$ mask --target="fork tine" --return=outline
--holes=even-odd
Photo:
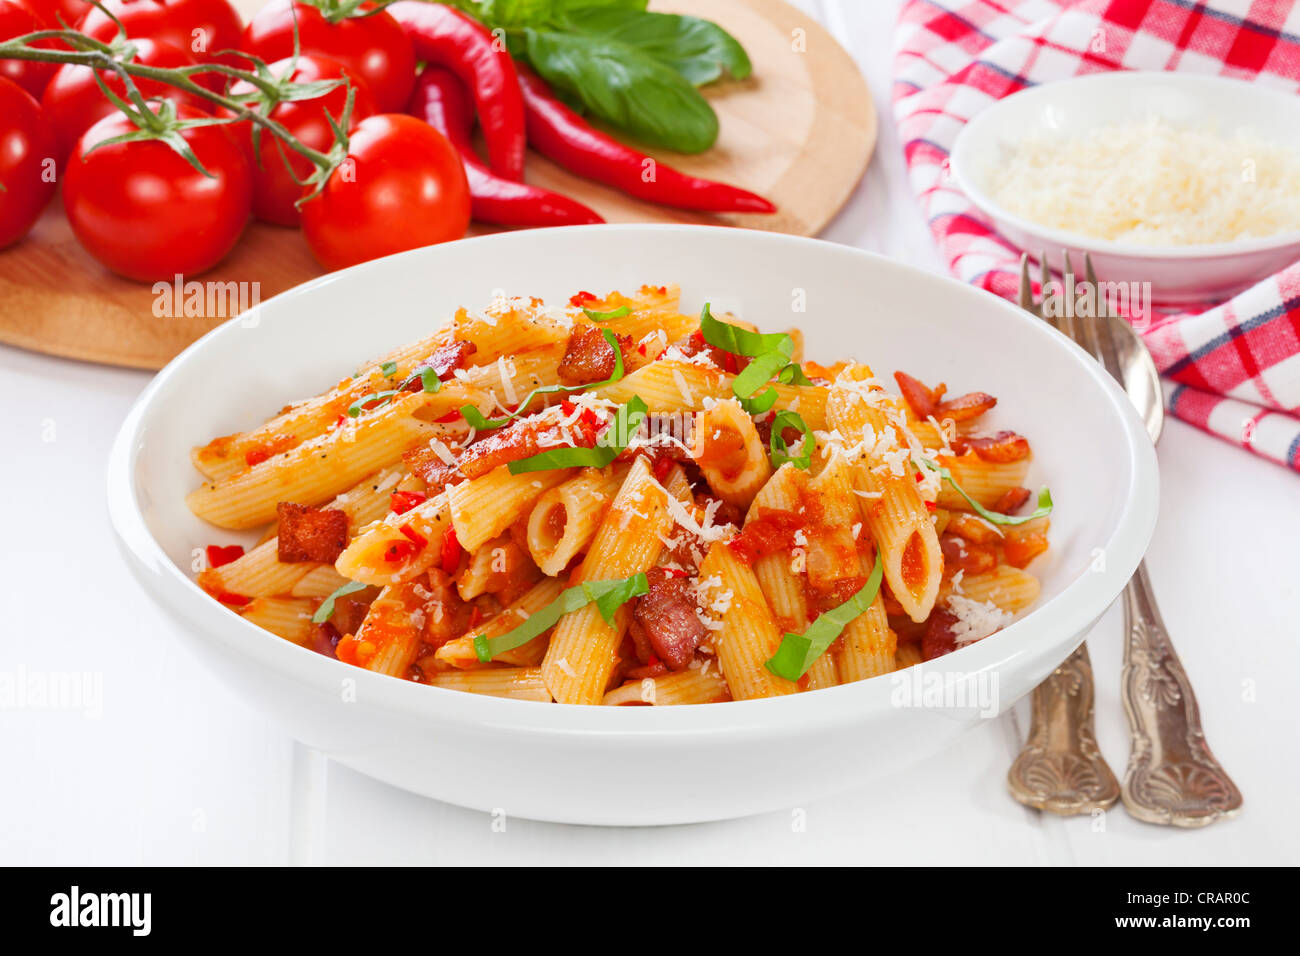
[[[1047,262],[1045,250],[1039,254],[1040,272],[1040,300],[1037,307],[1037,314],[1058,331],[1068,335],[1068,331],[1063,327],[1061,317],[1047,314],[1046,301],[1050,291],[1051,274]],[[1027,260],[1025,271],[1027,276],[1028,271]]]
[[[1072,337],[1100,363],[1105,367],[1105,361],[1098,335],[1099,321],[1092,317],[1074,315],[1072,321],[1073,330]],[[1064,254],[1064,274],[1069,278],[1065,280],[1070,293],[1074,293],[1075,279],[1068,250]],[[1077,305],[1077,298],[1072,298],[1069,311],[1073,314]]]
[[[1087,281],[1097,294],[1096,299],[1097,316],[1103,316],[1107,315],[1107,305],[1104,298],[1100,294],[1100,284],[1098,280],[1091,260],[1090,253],[1085,252],[1084,256],[1085,272],[1085,277]]]
[[[1029,273],[1028,262],[1028,257],[1027,253],[1022,253],[1020,264],[1020,270],[1018,292],[1018,304],[1023,309],[1041,315],[1041,311],[1034,302],[1032,291],[1032,281]]]
[[[1100,284],[1092,265],[1090,255],[1085,254],[1085,268],[1088,279],[1095,293],[1097,316],[1095,323],[1098,328],[1098,338],[1102,356],[1102,363],[1113,377],[1123,382],[1123,364],[1120,357],[1121,346],[1113,324],[1124,320],[1120,317],[1109,314],[1106,298],[1102,294]]]

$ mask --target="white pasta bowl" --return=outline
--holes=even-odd
[[[252,318],[231,320],[179,355],[145,390],[121,428],[109,464],[107,501],[128,565],[175,624],[175,632],[216,672],[306,744],[372,777],[440,800],[529,818],[589,824],[667,824],[733,817],[797,805],[891,772],[938,751],[1025,694],[1069,654],[1120,591],[1146,549],[1157,511],[1157,460],[1141,423],[1117,385],[1073,343],[1002,300],[959,283],[839,245],[754,231],[682,226],[599,226],[495,235],[407,252],[325,277],[267,301]],[[672,282],[682,285],[684,309],[697,310],[706,300],[770,329],[804,328],[809,358],[868,360],[883,378],[898,369],[960,391],[980,389],[1000,398],[989,425],[1016,428],[1034,444],[1031,485],[1049,482],[1055,499],[1050,552],[1030,567],[1043,581],[1042,602],[1002,631],[922,669],[778,699],[680,707],[579,707],[498,699],[416,684],[357,669],[281,640],[222,607],[197,587],[190,569],[195,548],[239,538],[193,518],[183,500],[199,479],[188,461],[191,446],[254,424],[288,401],[319,392],[377,353],[427,334],[462,304],[481,308],[497,289],[563,302],[577,290],[625,289]]]
[[[1176,246],[1156,246],[1098,238],[1037,223],[1005,208],[993,197],[993,175],[1019,141],[1030,135],[1069,139],[1096,128],[1155,117],[1177,127],[1209,128],[1230,139],[1241,131],[1300,152],[1300,97],[1248,82],[1207,75],[1160,72],[1108,72],[1042,84],[994,102],[968,122],[958,134],[950,156],[951,176],[969,199],[991,219],[1004,238],[1036,258],[1043,249],[1056,262],[1062,249],[1070,251],[1079,263],[1084,252],[1090,253],[1101,281],[1149,283],[1155,302],[1172,304],[1220,299],[1232,295],[1300,259],[1300,231],[1234,241]]]

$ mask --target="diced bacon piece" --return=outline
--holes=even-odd
[[[989,394],[981,392],[973,392],[940,403],[935,414],[938,419],[950,419],[954,421],[962,421],[976,418],[995,407],[997,403],[997,399]]]
[[[423,638],[425,643],[438,647],[453,639],[462,635],[473,625],[472,618],[477,607],[462,601],[450,576],[436,568],[429,572],[428,584],[430,595],[425,604],[427,610]]]
[[[926,386],[919,380],[901,371],[895,371],[894,377],[906,402],[918,418],[925,419],[935,414],[946,388],[942,383],[933,390]]]
[[[1015,514],[1029,500],[1031,493],[1027,487],[1017,487],[1008,490],[993,505],[989,510],[1002,514]]]
[[[1030,447],[1027,439],[1012,431],[1002,430],[990,436],[980,437],[966,437],[960,440],[962,445],[972,451],[983,461],[998,463],[1003,463],[1021,460],[1029,455]]]
[[[679,671],[687,667],[693,659],[696,648],[708,631],[696,612],[696,606],[688,579],[668,572],[661,568],[655,568],[646,573],[650,584],[648,593],[636,601],[632,613],[656,655],[670,670]]]
[[[464,477],[472,479],[485,475],[500,465],[532,456],[546,450],[559,447],[594,447],[597,438],[594,412],[587,422],[580,421],[568,431],[569,440],[565,440],[563,431],[553,424],[525,421],[519,421],[472,444],[467,448],[459,466]],[[541,440],[543,435],[549,439],[547,444]]]
[[[463,341],[453,341],[437,350],[418,364],[403,388],[408,391],[420,391],[422,387],[421,376],[417,373],[426,368],[432,368],[440,381],[447,381],[457,369],[464,368],[470,356],[477,352],[477,347],[473,342]]]
[[[325,656],[333,658],[337,658],[336,649],[342,635],[331,621],[327,621],[315,626],[311,641],[307,646],[312,650]]]
[[[449,486],[457,484],[466,478],[457,467],[446,464],[438,454],[428,445],[423,445],[402,454],[403,461],[412,474],[424,481],[426,485],[425,495],[435,496]]]
[[[575,326],[569,338],[565,353],[557,371],[558,378],[565,385],[585,385],[606,380],[615,372],[616,357],[613,349],[605,339],[600,328],[593,325],[582,324]],[[630,352],[634,350],[634,343],[629,336],[616,336],[625,364]]]
[[[928,619],[922,641],[922,658],[927,662],[953,652],[957,647],[955,632],[958,621],[956,615],[944,608],[936,608]]]
[[[277,505],[278,558],[283,563],[305,562],[334,563],[346,546],[348,535],[348,514],[340,509],[323,509],[280,501]]]

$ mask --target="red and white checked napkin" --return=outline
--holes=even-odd
[[[1245,79],[1292,93],[1300,92],[1300,1],[1287,0],[907,0],[896,27],[893,102],[912,184],[940,247],[956,276],[1010,299],[1017,291],[1019,251],[1001,238],[946,174],[949,150],[964,123],[995,100],[1040,83],[1116,69],[1183,71]],[[1166,381],[1166,400],[1172,414],[1262,456],[1300,471],[1300,262],[1231,299],[1203,311],[1154,318],[1144,337]]]

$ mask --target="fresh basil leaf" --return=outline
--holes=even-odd
[[[582,310],[589,319],[594,322],[603,322],[626,316],[630,314],[631,310],[629,306],[624,305],[613,310],[602,312],[583,308]]]
[[[603,619],[612,624],[617,609],[631,598],[648,593],[647,575],[643,572],[628,578],[585,582],[566,589],[550,604],[533,613],[518,626],[505,634],[490,639],[480,634],[473,641],[475,652],[480,662],[487,663],[501,653],[521,646],[554,626],[564,614],[578,610],[595,601]]]
[[[786,385],[811,386],[815,384],[806,376],[799,364],[795,363],[791,363],[781,370],[777,377],[779,382]]]
[[[773,387],[769,387],[762,392],[751,398],[737,398],[738,402],[744,411],[751,415],[759,415],[768,412],[775,404],[779,397],[777,392]]]
[[[748,365],[733,378],[732,385],[733,393],[739,398],[749,398],[785,366],[789,362],[790,352],[783,350],[776,350],[754,357]],[[786,348],[790,345],[788,337],[786,337]]]
[[[643,142],[684,153],[700,153],[715,145],[718,133],[717,115],[691,82],[674,69],[632,45],[605,37],[530,27],[524,28],[526,57],[543,78],[558,90],[577,97],[591,114]]]
[[[386,378],[390,378],[395,375],[398,367],[396,361],[386,361],[381,366],[381,373]]]
[[[716,24],[693,16],[639,11],[604,6],[573,11],[566,22],[572,30],[637,49],[673,69],[697,87],[717,80],[725,73],[736,79],[744,79],[752,73],[752,65],[744,49],[736,39]]]
[[[365,410],[364,406],[376,402],[375,409],[389,403],[395,395],[399,394],[399,390],[394,389],[371,393],[361,397],[348,407],[346,414],[350,417],[356,418]]]
[[[606,443],[593,448],[568,446],[554,448],[529,457],[508,463],[508,470],[512,475],[552,469],[576,467],[593,467],[602,468],[612,463],[631,441],[636,434],[648,410],[646,403],[638,396],[634,396],[619,408],[609,432],[605,435]]]
[[[797,413],[789,410],[778,411],[772,423],[769,446],[770,458],[773,467],[777,468],[786,463],[792,463],[800,469],[807,470],[811,467],[812,455],[816,447],[816,441],[811,429]],[[804,438],[801,454],[796,457],[790,455],[788,446],[784,438],[783,431],[789,427],[795,428],[803,434]]]
[[[1002,514],[988,510],[976,500],[957,483],[948,468],[922,458],[920,464],[932,471],[937,471],[941,478],[949,483],[970,505],[975,512],[992,524],[1011,526],[1020,525],[1050,515],[1054,506],[1049,488],[1045,485],[1039,489],[1036,510],[1028,515],[1017,516]]]
[[[793,343],[789,335],[782,333],[756,333],[714,318],[711,314],[710,303],[705,303],[700,316],[700,329],[706,343],[730,353],[747,357],[755,357],[773,351],[785,349],[787,355],[793,355]]]
[[[798,681],[831,645],[849,623],[869,610],[879,590],[883,576],[883,558],[877,553],[872,572],[863,587],[845,603],[821,614],[803,634],[786,633],[774,656],[764,663],[768,670],[777,675],[791,681]]]
[[[368,585],[358,581],[350,581],[328,595],[311,618],[312,623],[319,624],[326,622],[332,617],[335,609],[335,603],[337,599],[364,589]]]

